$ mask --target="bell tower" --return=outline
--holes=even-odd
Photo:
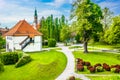
[[[35,7],[34,16],[34,28],[37,29],[38,21],[38,17],[36,8]]]

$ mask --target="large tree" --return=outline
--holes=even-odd
[[[107,30],[104,36],[106,43],[111,44],[116,44],[120,43],[120,16],[117,16],[113,18],[113,22],[109,29]]]
[[[84,53],[88,53],[87,45],[89,40],[92,36],[92,35],[97,33],[101,31],[102,31],[102,24],[100,22],[102,17],[102,13],[101,9],[98,5],[94,3],[89,0],[76,0],[73,4],[71,12],[71,18],[75,18],[76,20],[77,26],[80,28],[78,28],[80,33],[82,36],[84,47]]]

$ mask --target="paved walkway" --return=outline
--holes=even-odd
[[[67,59],[67,64],[65,70],[63,72],[56,80],[65,80],[69,78],[71,76],[76,76],[74,77],[79,78],[83,80],[91,80],[86,77],[84,76],[86,75],[81,74],[77,74],[73,71],[75,71],[75,66],[74,55],[73,57],[72,52],[73,51],[69,50],[69,48],[59,44],[58,46],[61,48],[62,48],[62,52],[66,55]]]

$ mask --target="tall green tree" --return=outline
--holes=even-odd
[[[102,13],[101,9],[98,5],[94,3],[89,0],[76,0],[73,4],[71,12],[71,18],[76,18],[77,26],[79,27],[79,31],[82,36],[84,47],[84,53],[88,53],[88,51],[87,47],[89,39],[93,36],[92,35],[101,31],[102,31],[102,24],[100,22],[102,17]]]
[[[42,17],[40,21],[40,27],[39,31],[43,33],[43,42],[45,40],[49,40],[47,39],[52,38],[56,40],[56,41],[60,41],[60,32],[63,26],[64,26],[68,23],[65,22],[66,20],[64,15],[62,15],[59,19],[58,17],[54,18],[53,15],[51,15],[46,18]]]
[[[111,44],[116,44],[120,43],[120,16],[117,16],[113,18],[113,22],[109,29],[107,30],[104,36],[106,43]]]

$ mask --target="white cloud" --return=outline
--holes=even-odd
[[[117,6],[120,4],[116,2],[110,2],[106,1],[105,3],[105,1],[98,4],[102,7],[101,8],[107,7],[111,9],[111,10],[117,8]]]
[[[55,16],[53,17],[59,17],[63,14],[65,14],[69,11],[68,10],[64,11],[63,9],[63,11],[59,11],[59,8],[58,10],[53,7],[56,6],[60,6],[64,4],[65,2],[66,4],[66,0],[56,0],[52,3],[56,3],[54,4],[56,5],[48,6],[45,4],[41,2],[36,2],[38,1],[34,0],[31,2],[30,1],[32,0],[19,0],[21,1],[15,0],[0,0],[0,22],[3,26],[4,27],[8,26],[9,27],[13,27],[16,22],[20,21],[18,20],[22,20],[24,19],[31,23],[33,22],[34,18],[34,8],[37,7],[38,14],[38,18],[39,20],[42,16],[46,17],[52,14]],[[71,0],[68,1],[71,2]]]
[[[54,0],[53,2],[45,3],[48,5],[52,6],[59,7],[64,4],[66,0]]]
[[[69,4],[74,3],[72,2],[76,0],[54,0],[53,2],[45,3],[48,5],[56,7],[59,7],[66,3],[71,3]]]
[[[56,10],[44,10],[40,12],[39,15],[41,18],[42,16],[46,17],[50,16],[52,14],[55,16],[53,17],[58,17],[62,15],[62,13],[60,11]]]

